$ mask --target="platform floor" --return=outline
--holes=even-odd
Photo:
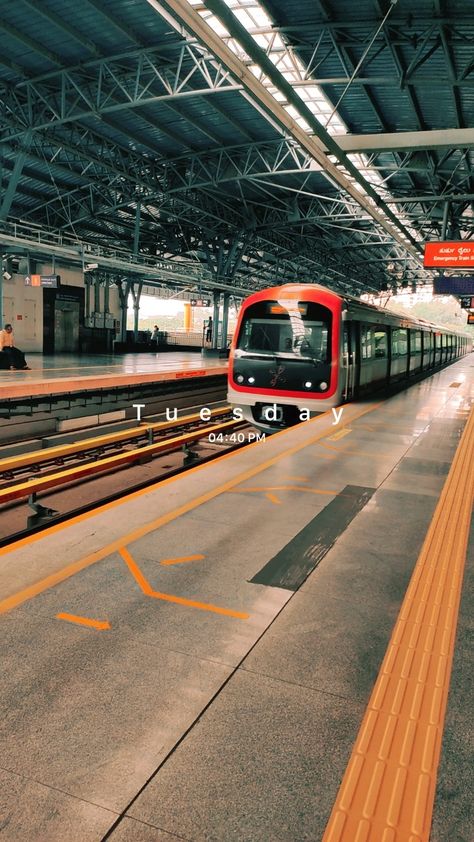
[[[176,351],[171,352],[132,353],[121,355],[58,355],[28,354],[27,360],[31,371],[10,371],[0,370],[0,383],[1,397],[5,399],[25,396],[30,394],[55,393],[91,388],[96,386],[108,388],[125,384],[175,379],[176,375],[182,375],[188,377],[227,372],[228,362],[217,357],[204,355],[199,352]]]
[[[175,840],[226,842],[320,842],[414,566],[474,400],[473,357],[468,357],[391,399],[347,405],[337,425],[330,413],[157,486],[0,551],[0,633],[3,663],[0,690],[0,842],[95,842],[106,837],[114,842],[171,842]],[[467,644],[472,630],[473,543],[471,539],[430,842],[472,842],[472,656]]]

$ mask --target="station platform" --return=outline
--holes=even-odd
[[[174,352],[129,353],[122,356],[94,355],[56,355],[28,354],[27,358],[31,371],[0,371],[0,387],[2,399],[16,399],[34,395],[51,395],[75,392],[91,388],[111,389],[123,386],[156,383],[184,378],[203,377],[226,373],[228,361],[204,356],[200,353],[180,351]]]
[[[447,842],[472,842],[472,654],[467,646],[472,633],[473,529],[469,535],[474,487],[474,358],[470,355],[390,399],[352,403],[173,478],[0,550],[0,622],[3,662],[0,690],[0,842],[94,842],[107,839],[117,842],[301,842]]]

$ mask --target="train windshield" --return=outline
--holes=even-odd
[[[244,352],[263,355],[310,359],[316,362],[328,363],[329,359],[331,320],[331,311],[325,307],[314,302],[286,300],[259,302],[250,306],[245,313],[238,339],[237,348]]]

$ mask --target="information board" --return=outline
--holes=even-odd
[[[469,313],[467,319],[467,324],[470,325],[474,325],[474,313]]]
[[[459,241],[445,242],[430,242],[425,244],[424,259],[424,267],[429,268],[451,267],[454,268],[474,268],[474,241]]]
[[[474,297],[468,296],[461,296],[460,299],[460,307],[464,309],[469,309],[473,308],[474,310]]]
[[[40,287],[57,288],[60,283],[60,276],[55,274],[56,275],[48,275],[33,274],[25,276],[25,286]]]
[[[190,302],[191,306],[204,307],[210,307],[211,305],[211,300],[206,298],[203,299],[201,298],[197,299],[191,299]]]
[[[434,294],[443,294],[463,296],[474,296],[474,275],[456,276],[449,276],[441,275],[433,280],[433,290]]]

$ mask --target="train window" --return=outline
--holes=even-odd
[[[324,306],[311,302],[281,301],[263,301],[250,306],[245,313],[236,348],[250,353],[271,354],[279,353],[285,356],[291,356],[309,358],[314,361],[329,362],[331,312]]]
[[[374,332],[375,356],[377,358],[388,358],[388,336],[386,330],[377,330],[377,328]]]
[[[432,350],[433,344],[433,337],[431,333],[425,332],[424,335],[424,347],[425,351],[429,351]]]
[[[373,354],[373,332],[371,327],[365,326],[361,326],[361,353],[362,359],[370,359]]]
[[[412,331],[411,336],[411,348],[414,353],[421,353],[421,331]]]
[[[407,355],[408,346],[407,337],[407,329],[394,329],[392,332],[392,356],[394,357]]]

